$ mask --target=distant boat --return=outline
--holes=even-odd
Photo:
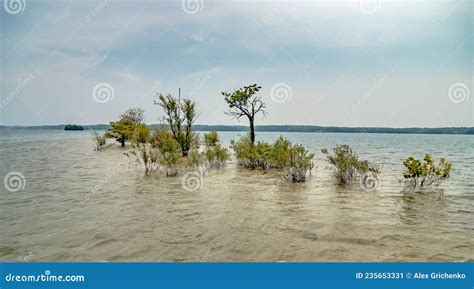
[[[69,124],[65,126],[64,130],[69,131],[83,131],[84,129],[85,128],[79,125],[71,125]]]

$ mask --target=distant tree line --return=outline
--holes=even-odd
[[[404,134],[447,134],[470,135],[474,135],[474,127],[454,127],[432,128],[420,128],[416,127],[410,128],[397,128],[375,127],[332,127],[305,125],[263,125],[259,126],[255,126],[255,132],[297,132],[320,133],[381,133]],[[250,127],[242,125],[204,125],[196,124],[192,126],[194,131],[248,131]],[[62,130],[66,127],[63,125],[46,125],[44,126],[28,126],[24,127],[20,126],[0,126],[0,129],[15,129],[19,128],[28,129],[58,129]],[[112,127],[107,124],[100,124],[96,125],[81,125],[86,130],[108,130]],[[167,127],[165,125],[155,124],[148,125],[152,129]]]

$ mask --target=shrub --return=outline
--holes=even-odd
[[[444,158],[440,158],[439,164],[436,165],[432,157],[428,154],[426,154],[422,162],[412,157],[407,158],[403,163],[406,169],[403,175],[403,178],[411,183],[415,188],[418,184],[421,187],[429,186],[433,184],[438,184],[450,177],[450,173],[453,165]]]
[[[234,151],[236,159],[239,165],[243,166],[247,168],[252,168],[252,169],[257,167],[257,158],[255,146],[254,146],[249,137],[243,137],[236,141],[234,140],[231,141],[231,147]]]
[[[255,166],[267,171],[272,168],[273,168],[272,159],[272,151],[273,149],[271,145],[267,143],[262,141],[258,141],[256,145],[254,145],[255,159]]]
[[[326,155],[327,161],[333,166],[334,174],[339,183],[342,184],[350,183],[359,178],[364,178],[368,173],[376,179],[380,173],[381,167],[364,160],[359,160],[357,153],[353,151],[351,147],[347,145],[339,145],[331,149],[333,150],[331,155],[327,149],[321,149],[322,153]]]
[[[290,141],[284,137],[280,136],[274,143],[272,148],[271,155],[271,161],[273,166],[278,169],[284,169],[286,165],[290,159],[290,150],[292,145]]]
[[[222,147],[217,133],[216,131],[212,131],[204,134],[204,142],[205,148],[204,155],[206,160],[210,167],[219,168],[224,165],[230,157],[230,154],[227,148]]]
[[[166,176],[173,176],[177,175],[177,170],[176,166],[180,160],[181,152],[181,148],[179,144],[175,139],[172,133],[168,131],[161,129],[157,129],[152,137],[151,142],[152,146],[158,149],[160,156],[160,163],[166,167]]]
[[[312,160],[315,154],[309,153],[302,145],[298,144],[289,148],[288,154],[289,156],[288,160],[284,166],[287,176],[287,177],[291,178],[294,182],[305,182],[307,173],[313,169],[314,165]]]
[[[127,156],[134,159],[139,166],[144,168],[146,174],[159,170],[160,166],[160,155],[158,150],[152,146],[149,142],[151,140],[150,136],[150,132],[147,126],[141,125],[135,128],[130,139],[132,146],[132,150],[124,154]]]
[[[94,149],[97,151],[98,151],[102,150],[106,143],[106,137],[105,135],[101,135],[96,131],[92,131],[92,137],[95,147]]]
[[[272,169],[283,170],[286,172],[286,176],[296,182],[302,182],[306,180],[306,176],[314,166],[312,159],[314,158],[314,154],[310,154],[302,145],[292,145],[290,141],[283,137],[279,137],[272,145],[266,142],[260,141],[253,145],[249,138],[244,137],[236,141],[232,141],[232,147],[239,165],[249,168],[261,168],[266,171]]]
[[[203,157],[201,153],[197,149],[193,149],[191,150],[190,150],[186,159],[188,168],[189,167],[192,168],[204,166],[205,162]]]

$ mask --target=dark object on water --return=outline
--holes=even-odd
[[[312,229],[305,231],[303,235],[304,238],[307,239],[312,240],[316,240],[318,238],[318,234],[316,230]]]
[[[85,128],[79,125],[71,125],[69,124],[65,126],[64,130],[69,131],[83,131],[84,129]]]

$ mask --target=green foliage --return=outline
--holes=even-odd
[[[110,122],[111,128],[106,134],[107,137],[111,137],[116,139],[120,144],[121,142],[122,147],[125,145],[125,141],[131,139],[134,135],[136,126],[144,125],[144,110],[140,108],[130,108],[121,115],[120,114],[119,120],[114,122]]]
[[[353,151],[351,147],[347,145],[338,145],[332,149],[332,154],[326,149],[321,149],[322,153],[326,155],[327,161],[333,166],[334,174],[339,183],[342,184],[350,183],[355,180],[362,177],[367,174],[371,174],[376,179],[380,173],[381,167],[364,160],[359,160],[357,153]]]
[[[254,123],[255,117],[260,111],[265,117],[266,113],[265,109],[267,105],[261,101],[260,97],[256,97],[255,94],[262,88],[256,84],[253,84],[236,90],[232,93],[222,92],[225,100],[229,107],[229,111],[225,113],[239,120],[243,116],[247,117],[249,121],[250,129],[250,140],[253,144],[255,141],[255,132]]]
[[[65,126],[64,130],[69,131],[83,131],[84,129],[84,127],[79,125],[73,125],[69,124]]]
[[[218,135],[216,131],[212,131],[204,134],[204,146],[205,144],[204,156],[209,166],[215,168],[219,168],[224,165],[230,157],[230,154],[227,148],[222,147],[220,143]]]
[[[220,142],[217,131],[212,131],[208,133],[204,133],[204,144],[206,147],[218,145],[217,144]]]
[[[406,169],[403,175],[403,178],[411,182],[414,188],[418,185],[421,187],[429,186],[433,184],[438,184],[450,177],[450,173],[453,165],[444,158],[440,158],[439,164],[436,165],[432,157],[428,154],[426,154],[422,162],[412,157],[407,158],[403,163]]]
[[[266,171],[272,169],[283,170],[286,172],[286,176],[296,182],[304,182],[308,173],[314,168],[314,164],[312,160],[314,158],[314,154],[310,154],[302,145],[294,145],[287,139],[283,137],[279,137],[272,145],[266,142],[260,141],[255,144],[253,144],[247,136],[236,141],[231,141],[231,146],[235,153],[235,155],[239,165],[252,169],[256,168],[260,168]]]
[[[196,146],[195,139],[196,141],[196,136],[192,130],[192,126],[197,117],[195,102],[189,99],[183,99],[182,105],[177,98],[169,94],[165,96],[159,93],[157,102],[155,99],[154,103],[162,107],[166,115],[165,119],[169,126],[172,134],[174,138],[180,146],[183,157],[188,154],[189,150]]]
[[[290,159],[290,149],[292,145],[290,141],[283,137],[281,136],[274,142],[273,147],[271,153],[271,159],[274,166],[278,169],[284,169],[284,168],[289,161]]]
[[[93,130],[91,133],[95,148],[93,148],[97,151],[98,151],[102,150],[106,143],[106,139],[105,135],[100,135],[97,131]]]
[[[132,146],[132,150],[124,154],[127,156],[134,159],[138,165],[144,168],[146,174],[156,171],[160,168],[160,156],[159,151],[152,146],[149,142],[151,139],[150,130],[145,124],[135,125],[134,131],[131,133],[129,138],[131,142]]]
[[[139,124],[141,125],[136,125],[132,133],[131,132],[130,140],[134,143],[145,143],[149,142],[150,138],[150,132],[149,128],[145,125],[143,124]]]
[[[257,157],[256,150],[254,145],[251,141],[249,137],[243,137],[236,141],[234,140],[231,141],[231,147],[234,151],[236,159],[239,165],[243,166],[247,168],[257,168]]]
[[[262,87],[255,84],[251,84],[253,85],[245,86],[236,90],[232,93],[230,93],[222,92],[222,93],[225,97],[225,101],[226,101],[230,108],[237,108],[243,106],[247,106],[249,103],[250,98],[258,92],[261,88]]]
[[[289,150],[289,158],[284,167],[288,177],[289,177],[295,182],[304,182],[306,179],[307,172],[312,170],[314,166],[312,160],[315,154],[309,153],[302,145],[298,144],[293,146]]]
[[[202,167],[204,167],[205,163],[205,161],[202,154],[198,151],[200,150],[194,148],[189,151],[186,161],[187,161],[187,166],[191,168]]]
[[[181,151],[181,147],[175,139],[171,132],[161,129],[157,129],[151,139],[151,143],[153,147],[157,148],[160,153],[160,163],[166,166],[166,171],[167,176],[172,176],[177,174],[176,166],[180,159]]]

